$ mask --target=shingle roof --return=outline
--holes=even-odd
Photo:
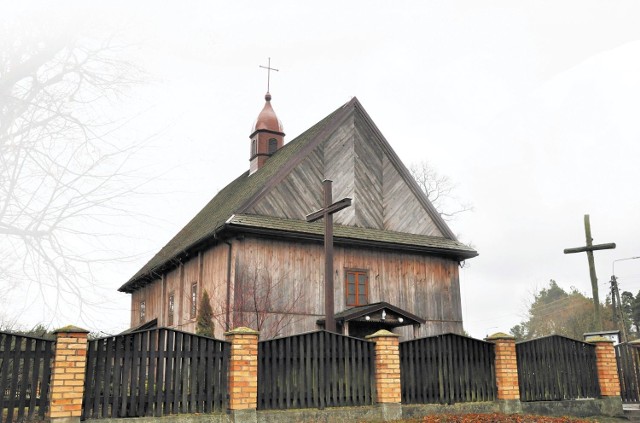
[[[246,171],[223,189],[145,265],[118,290],[130,293],[153,280],[159,278],[163,272],[177,266],[181,259],[202,248],[222,231],[234,227],[238,229],[247,228],[285,231],[317,236],[322,234],[321,224],[309,224],[303,221],[263,216],[242,215],[242,210],[255,199],[269,188],[269,184],[277,180],[295,162],[295,158],[304,157],[308,149],[313,147],[313,142],[326,138],[359,104],[355,96],[351,101],[342,106],[299,136],[279,149],[258,171],[251,175]],[[362,242],[376,242],[391,245],[410,246],[423,251],[431,251],[449,255],[462,259],[476,256],[477,252],[456,240],[337,225],[335,233],[336,241],[345,240],[358,240]],[[446,231],[450,231],[442,221]]]
[[[458,241],[440,237],[420,235],[368,228],[340,225],[334,224],[334,242],[338,244],[343,243],[372,242],[384,247],[403,247],[419,251],[428,251],[453,256],[461,260],[477,256],[477,252],[472,248]],[[231,228],[242,228],[261,229],[301,234],[314,236],[321,239],[324,232],[324,226],[322,222],[309,223],[303,220],[289,219],[269,216],[240,214],[232,216],[227,222]]]
[[[265,185],[283,166],[288,160],[302,149],[326,126],[345,110],[347,105],[343,105],[335,111],[287,144],[281,148],[256,172],[250,176],[247,170],[223,189],[181,230],[145,265],[123,285],[118,290],[122,292],[131,292],[137,286],[140,279],[153,279],[160,276],[159,272],[167,265],[189,249],[207,240],[224,227],[226,220],[262,189]]]

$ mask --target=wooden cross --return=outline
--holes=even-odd
[[[610,243],[593,245],[592,241],[589,215],[584,215],[584,223],[586,239],[586,246],[582,247],[564,249],[564,253],[567,254],[586,252],[587,254],[593,295],[593,299],[595,308],[595,314],[597,330],[602,330],[602,322],[600,314],[600,306],[598,292],[597,280],[593,255],[593,251],[598,250],[617,248],[615,243]]]
[[[324,277],[325,281],[325,330],[333,332],[336,332],[336,326],[334,314],[334,296],[333,273],[333,214],[347,207],[351,206],[351,198],[345,198],[332,204],[332,180],[325,179],[323,182],[324,198],[323,208],[312,213],[306,216],[306,222],[312,222],[324,218],[325,222],[324,246],[325,252],[325,273]]]
[[[280,70],[271,67],[270,64],[270,56],[268,59],[268,64],[266,67],[261,65],[259,65],[260,68],[267,69],[268,73],[268,80],[267,93],[269,93],[270,89],[270,73],[273,69],[273,71],[278,71]]]

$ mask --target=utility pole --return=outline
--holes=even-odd
[[[628,342],[627,332],[626,327],[626,320],[624,317],[624,313],[623,306],[619,292],[616,275],[612,275],[610,283],[611,284],[612,300],[613,307],[614,311],[614,321],[618,320],[622,329],[622,342],[624,343]]]
[[[584,217],[584,222],[586,241],[586,247],[568,248],[563,251],[566,254],[585,252],[587,253],[593,296],[595,311],[596,330],[601,331],[603,329],[601,316],[596,273],[593,252],[594,250],[613,249],[616,247],[616,243],[610,243],[593,245],[592,240],[589,215],[587,213]]]
[[[613,260],[612,265],[611,289],[612,295],[612,302],[614,314],[614,323],[618,314],[620,320],[623,333],[623,342],[628,342],[626,331],[626,322],[624,318],[623,309],[619,293],[619,289],[617,281],[617,277],[615,275],[615,263],[621,261],[640,259],[640,256],[631,257]],[[617,301],[617,307],[615,306]]]

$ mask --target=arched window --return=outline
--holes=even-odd
[[[251,141],[251,151],[250,153],[251,157],[255,156],[257,153],[256,145],[256,141],[257,140],[253,139]]]
[[[276,152],[277,148],[277,141],[275,138],[271,138],[270,140],[269,138],[268,150],[268,154],[270,155]]]

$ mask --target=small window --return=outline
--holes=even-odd
[[[251,151],[250,153],[251,157],[255,156],[257,153],[256,141],[257,140],[253,139],[251,141]]]
[[[276,152],[277,148],[277,139],[273,138],[271,138],[270,140],[269,138],[268,149],[268,154],[270,155]]]
[[[169,293],[168,302],[168,325],[171,326],[174,324],[174,313],[175,297],[174,292]]]
[[[144,323],[145,322],[146,312],[146,305],[145,301],[140,301],[139,308],[139,321],[140,323]]]
[[[346,284],[345,288],[346,296],[346,306],[359,306],[368,304],[368,276],[366,271],[354,270],[346,270]]]
[[[197,310],[197,283],[193,282],[191,286],[191,299],[190,316],[191,320],[196,318]]]

